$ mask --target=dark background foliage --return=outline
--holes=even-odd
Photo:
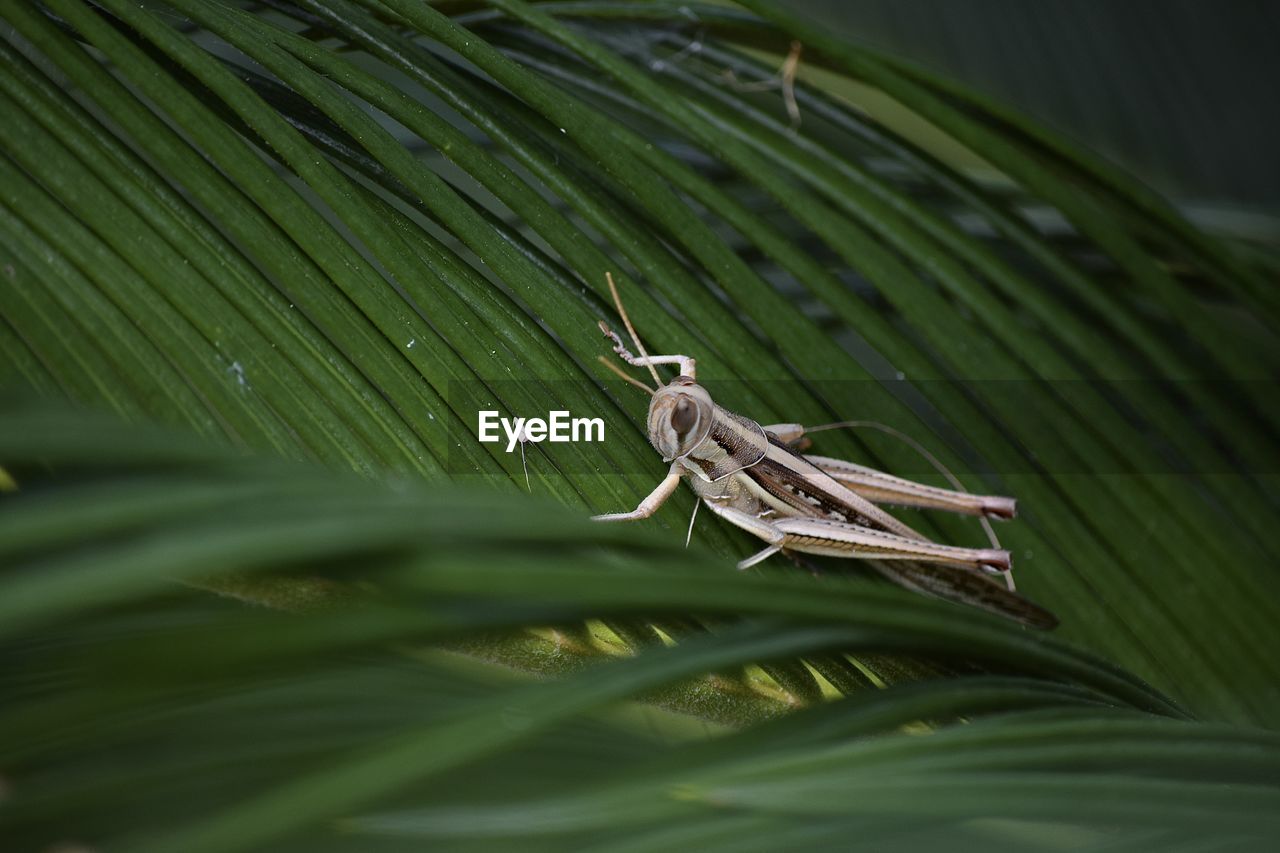
[[[1275,240],[1274,216],[1280,203],[1280,168],[1270,153],[1280,146],[1280,118],[1262,107],[1272,98],[1270,82],[1280,76],[1280,59],[1273,47],[1280,30],[1280,9],[1265,0],[1236,0],[1223,4],[1161,0],[1115,3],[1100,0],[1048,0],[1032,4],[1006,0],[955,3],[938,0],[897,3],[886,0],[801,0],[793,5],[855,39],[910,58],[991,94],[1113,159],[1182,205],[1208,227],[1258,230]],[[1246,219],[1242,213],[1266,214],[1264,219]]]

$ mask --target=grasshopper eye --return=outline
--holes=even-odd
[[[685,377],[678,377],[669,384],[658,389],[651,401],[647,426],[649,441],[667,461],[685,456],[696,448],[706,439],[715,420],[715,407],[706,391],[690,381],[682,382]]]
[[[689,432],[697,425],[699,417],[698,407],[694,401],[687,397],[681,397],[675,406],[671,418],[671,427],[679,435],[683,435]]]

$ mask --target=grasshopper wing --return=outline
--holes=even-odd
[[[914,591],[974,606],[1011,619],[1033,628],[1050,630],[1058,626],[1058,619],[1052,613],[1018,594],[1007,589],[1002,583],[979,570],[953,566],[945,567],[916,562],[903,562],[869,561],[871,565],[892,581]]]

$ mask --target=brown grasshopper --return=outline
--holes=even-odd
[[[744,570],[781,551],[866,559],[882,574],[909,589],[977,606],[1034,627],[1048,629],[1057,625],[1057,618],[992,577],[1011,572],[1010,554],[1001,548],[976,549],[934,543],[875,504],[938,509],[987,518],[1010,519],[1016,514],[1013,498],[977,495],[917,483],[845,461],[800,453],[806,429],[798,424],[763,425],[718,406],[696,379],[696,359],[682,355],[648,355],[624,309],[611,276],[606,274],[619,314],[640,356],[633,355],[604,320],[599,327],[614,343],[614,352],[629,365],[648,368],[658,386],[655,390],[624,374],[602,356],[603,363],[652,395],[647,422],[649,441],[671,467],[665,478],[633,511],[593,516],[597,522],[631,521],[650,517],[674,492],[684,479],[710,511],[768,543],[763,550],[737,564]],[[680,374],[664,385],[654,366],[676,365]]]

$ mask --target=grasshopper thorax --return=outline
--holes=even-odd
[[[715,407],[708,392],[689,377],[681,375],[657,390],[651,401],[648,417],[648,436],[651,443],[662,455],[665,461],[670,461],[687,455],[705,440],[715,419]]]

